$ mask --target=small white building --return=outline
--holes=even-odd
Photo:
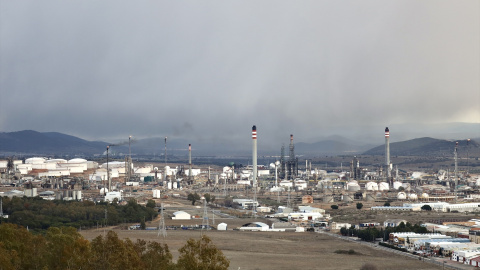
[[[220,231],[226,231],[227,229],[227,224],[225,223],[221,223],[217,225],[217,230]]]
[[[384,227],[395,227],[399,226],[402,221],[405,225],[407,222],[408,221],[401,219],[389,219],[384,221]]]
[[[112,202],[113,202],[113,201],[116,197],[118,201],[121,201],[122,197],[121,192],[115,191],[111,191],[113,192],[107,192],[105,196],[105,201]]]
[[[174,220],[187,220],[191,219],[191,215],[189,213],[182,211],[177,211],[172,214],[175,215],[171,218]]]
[[[269,230],[269,226],[267,224],[260,222],[252,222],[254,223],[250,223],[244,224],[241,228],[240,226],[239,230],[244,231],[267,231]]]

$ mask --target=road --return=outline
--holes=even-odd
[[[445,269],[466,270],[471,270],[475,269],[475,267],[468,265],[463,264],[453,261],[448,258],[426,258],[406,252],[404,252],[382,246],[370,242],[362,241],[355,237],[350,237],[332,233],[321,230],[320,229],[319,233],[327,234],[334,237],[347,241],[358,243],[364,245],[369,246],[376,249],[382,250],[415,259],[423,260],[424,262],[438,265]]]

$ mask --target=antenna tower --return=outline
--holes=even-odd
[[[161,204],[161,212],[160,217],[159,228],[158,235],[156,236],[160,236],[160,234],[164,237],[162,238],[166,238],[167,234],[165,226],[164,211],[164,207],[162,202]]]
[[[204,209],[202,225],[202,235],[203,233],[203,229],[208,230],[209,226],[209,221],[208,217],[207,204],[205,197],[204,199]]]

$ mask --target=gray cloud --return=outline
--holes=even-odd
[[[301,4],[288,1],[248,1],[236,2],[214,1],[141,1],[129,2],[107,1],[82,1],[63,3],[56,1],[1,1],[0,18],[0,131],[31,129],[42,131],[58,131],[90,139],[126,137],[133,134],[137,137],[176,136],[201,140],[246,140],[252,125],[257,123],[260,140],[287,141],[290,133],[298,134],[298,138],[309,139],[343,131],[353,134],[372,127],[409,123],[480,122],[480,10],[478,1],[344,1],[308,1]]]

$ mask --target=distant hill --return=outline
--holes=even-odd
[[[23,130],[25,131],[9,132],[0,132],[0,151],[9,154],[29,154],[52,155],[89,155],[100,154],[104,152],[108,143],[96,141],[87,141],[76,137],[55,132],[39,132],[31,130]]]
[[[455,141],[436,139],[428,137],[424,137],[400,142],[390,143],[390,152],[391,156],[452,156],[455,148]],[[383,144],[364,152],[364,155],[385,155],[385,145]],[[475,140],[471,140],[468,145],[469,145],[468,151],[472,155],[478,155],[480,152],[480,145]],[[458,140],[459,144],[457,152],[464,155],[467,151],[467,140]]]
[[[300,142],[295,144],[295,153],[299,155],[346,155],[359,154],[373,147],[373,145],[368,145],[341,137],[342,136],[331,136],[323,140],[313,143],[306,143]],[[288,149],[285,150],[288,151]]]
[[[66,155],[75,156],[89,156],[105,154],[106,146],[113,144],[100,141],[88,141],[77,137],[56,132],[39,132],[31,130],[13,132],[0,132],[0,155],[8,156],[13,155],[35,155],[46,156],[53,155],[62,156]],[[384,144],[376,147],[339,136],[330,136],[313,143],[295,142],[295,155],[307,157],[326,155],[332,156],[339,155],[384,155]],[[194,158],[200,156],[216,156],[251,157],[251,144],[233,144],[227,141],[217,140],[213,142],[193,141],[182,139],[169,139],[167,143],[167,158],[188,158],[188,144],[192,142],[192,153]],[[454,141],[425,137],[390,144],[391,155],[446,156],[451,156],[454,148]],[[133,140],[131,146],[132,155],[163,156],[165,144],[163,136],[143,139]],[[128,154],[128,140],[114,144],[110,148],[111,157],[121,157]],[[280,155],[280,147],[272,149],[269,145],[259,144],[259,155]],[[471,139],[469,146],[470,156],[480,156],[480,147],[476,139]],[[459,156],[465,155],[466,149],[466,140],[459,140]],[[289,153],[288,144],[285,144],[285,153],[287,157]]]

